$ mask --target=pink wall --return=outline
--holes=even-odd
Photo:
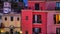
[[[28,34],[32,34],[32,10],[22,10],[22,34],[26,34],[26,31],[28,31]],[[26,20],[26,16],[28,16],[28,20]]]
[[[48,12],[47,17],[47,32],[48,34],[52,33],[56,33],[56,25],[54,24],[53,15],[57,13],[54,12]]]
[[[54,1],[49,1],[51,2],[46,2],[46,9],[49,9],[47,10],[51,9],[55,9],[56,5],[56,2]]]

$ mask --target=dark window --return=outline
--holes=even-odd
[[[13,34],[13,29],[10,29],[10,34]]]
[[[28,20],[28,16],[26,16],[26,20]]]
[[[0,16],[0,19],[2,19],[2,16]]]
[[[11,6],[11,8],[15,9],[18,8],[18,3],[12,3]]]
[[[39,3],[35,3],[35,10],[39,10]]]
[[[7,17],[5,17],[5,21],[7,21]]]
[[[11,21],[13,21],[13,17],[11,17]]]
[[[56,5],[55,10],[60,10],[60,2],[56,2]]]
[[[33,33],[37,34],[41,33],[41,28],[33,28]]]
[[[0,8],[3,8],[4,4],[3,6],[3,2],[0,2]]]
[[[19,0],[19,2],[23,2],[23,0]]]
[[[26,31],[26,34],[28,34],[28,31]]]
[[[42,23],[41,15],[33,15],[33,23]]]
[[[56,34],[60,34],[60,28],[56,28]]]
[[[54,15],[54,24],[56,24],[56,15]]]
[[[37,15],[37,23],[41,23],[42,22],[41,19],[41,15]]]
[[[18,16],[17,21],[19,21],[19,17]]]

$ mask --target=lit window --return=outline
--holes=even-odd
[[[55,16],[54,14],[54,23],[56,24],[60,24],[60,14],[56,14]]]

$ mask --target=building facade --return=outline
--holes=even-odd
[[[60,8],[60,2],[58,1],[47,1],[49,2],[43,1],[28,1],[28,8],[30,9],[25,10],[27,9],[23,10],[22,11],[22,34],[60,34],[59,31],[60,33],[60,24],[59,26],[60,20],[59,22],[60,18],[60,11],[59,13],[60,9],[59,6]]]
[[[47,31],[47,18],[46,20],[47,16],[47,14],[48,13],[39,11],[27,10],[22,10],[22,31],[23,33],[21,34],[28,34],[26,33],[31,34],[46,34],[47,33],[46,29]],[[26,30],[26,28],[27,28],[27,29]]]
[[[14,12],[9,13],[11,14],[6,14],[2,15],[2,22],[3,22],[5,27],[4,28],[4,32],[8,31],[10,34],[15,33],[17,30],[17,32],[21,32],[21,14],[14,14]]]

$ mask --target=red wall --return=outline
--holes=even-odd
[[[32,11],[30,10],[22,10],[22,34],[23,34],[27,33],[25,32],[28,31],[28,34],[32,34]],[[26,16],[28,16],[28,20],[26,20]]]
[[[28,7],[32,7],[31,8],[33,11],[35,7],[35,3],[39,3],[40,9],[45,10],[46,9],[45,5],[46,7],[46,2],[42,1],[41,2],[39,1],[40,2],[35,1],[37,2],[33,1],[28,1]]]
[[[42,24],[33,24],[33,27],[37,27],[42,29],[42,34],[46,34],[47,32],[47,13],[45,12],[33,12],[33,14],[43,15],[42,16]]]
[[[42,32],[41,30],[42,34],[48,33],[47,32],[47,19],[46,21],[47,17],[47,13],[45,12],[34,12],[31,10],[22,10],[22,31],[23,33],[21,34],[25,34],[25,31],[28,31],[28,34],[32,34],[33,33],[32,30],[33,27],[37,27],[42,29]],[[31,15],[35,15],[36,14],[42,15],[42,24],[32,24],[32,22],[33,16]],[[28,20],[26,20],[26,16],[28,16]]]

